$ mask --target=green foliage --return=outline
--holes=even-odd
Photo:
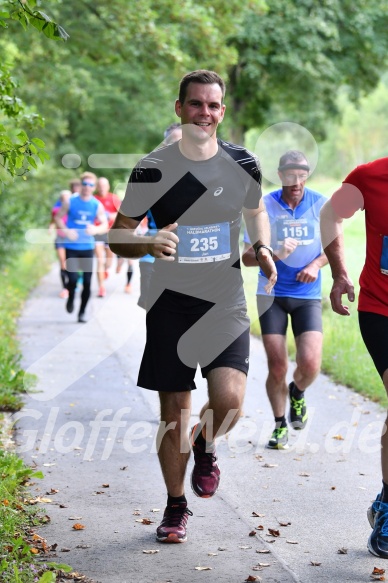
[[[43,119],[37,114],[30,111],[16,93],[17,85],[13,75],[12,56],[6,44],[2,43],[0,47],[1,64],[0,69],[0,192],[4,184],[9,185],[15,177],[23,177],[33,169],[38,169],[38,162],[43,163],[49,159],[44,142],[38,138],[31,138],[26,131],[34,131],[43,125]],[[22,1],[14,0],[0,0],[0,26],[7,29],[11,21],[18,21],[26,31],[29,24],[44,34],[47,38],[66,40],[68,36],[64,29],[51,20],[43,11],[34,9],[41,4],[39,0]]]
[[[249,10],[239,31],[230,41],[238,53],[238,62],[230,68],[230,79],[233,107],[237,115],[237,125],[241,125],[244,130],[287,119],[310,127],[317,134],[325,135],[327,119],[338,113],[336,98],[339,88],[344,85],[349,85],[351,98],[355,100],[376,86],[383,68],[387,63],[388,38],[386,32],[388,25],[388,6],[385,0],[374,0],[366,4],[361,0],[325,0],[319,3],[313,0],[276,0],[267,3],[266,10]]]
[[[339,94],[338,103],[341,114],[341,122],[334,125],[333,122],[328,122],[328,135],[324,143],[320,145],[320,158],[319,167],[321,172],[330,169],[330,174],[342,180],[357,165],[379,158],[388,156],[388,146],[386,137],[388,130],[388,78],[386,74],[375,90],[360,100],[358,106],[351,102],[348,95],[348,91],[344,90]]]
[[[45,36],[54,40],[66,40],[70,37],[63,28],[57,24],[46,14],[40,10],[33,10],[41,5],[41,0],[2,0],[0,3],[0,25],[5,28],[9,27],[7,21],[11,19],[20,23],[26,31],[29,25],[44,33]]]

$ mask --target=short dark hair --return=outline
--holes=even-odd
[[[284,166],[288,164],[299,164],[305,162],[307,162],[307,159],[303,152],[296,150],[289,150],[279,158],[279,168],[280,170],[282,166]]]
[[[225,96],[226,86],[223,80],[216,72],[207,70],[202,70],[200,69],[187,74],[181,79],[179,87],[179,94],[178,98],[181,104],[183,104],[185,100],[187,93],[187,88],[190,83],[211,84],[217,84],[220,86],[222,93],[222,99]]]

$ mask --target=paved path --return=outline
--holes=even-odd
[[[267,583],[309,582],[354,583],[368,582],[374,566],[386,568],[388,563],[369,554],[365,546],[370,531],[365,512],[380,486],[379,455],[379,434],[384,415],[379,407],[321,375],[308,392],[310,419],[305,431],[291,433],[289,450],[282,452],[268,450],[264,447],[272,430],[272,418],[265,393],[266,362],[260,341],[253,339],[244,416],[230,434],[219,441],[218,449],[222,475],[220,490],[212,500],[196,499],[187,483],[189,507],[195,515],[189,520],[188,542],[183,545],[161,545],[155,541],[154,530],[162,515],[166,498],[154,444],[158,420],[157,394],[136,387],[137,372],[145,337],[145,313],[137,306],[138,276],[135,272],[133,296],[124,295],[125,274],[114,274],[107,280],[108,296],[102,299],[92,297],[88,324],[78,324],[74,315],[66,314],[64,301],[58,297],[58,277],[56,265],[28,300],[19,325],[25,368],[39,376],[38,391],[30,395],[19,417],[17,439],[20,454],[45,472],[45,479],[32,487],[31,495],[52,500],[44,505],[52,521],[40,532],[52,544],[57,543],[56,561],[68,563],[76,570],[101,583],[179,583],[204,582],[241,583],[252,575]],[[193,417],[194,422],[207,393],[201,378],[193,395]],[[84,530],[73,530],[75,522],[85,525]],[[268,528],[279,532],[279,536],[271,536]],[[151,524],[139,522],[145,517]]]

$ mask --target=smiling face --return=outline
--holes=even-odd
[[[177,100],[175,106],[176,113],[181,119],[184,133],[196,141],[205,141],[211,137],[216,140],[216,132],[218,124],[223,120],[225,110],[225,106],[222,102],[222,92],[221,87],[217,84],[205,84],[192,82],[188,85],[185,99],[183,103]]]

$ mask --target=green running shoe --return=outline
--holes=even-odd
[[[292,382],[289,386],[290,404],[290,409],[289,420],[291,425],[295,430],[299,430],[303,429],[306,425],[308,420],[307,408],[305,398],[297,399],[292,395]]]
[[[273,432],[271,437],[267,445],[267,448],[274,449],[288,449],[288,426],[284,427],[276,427]]]

